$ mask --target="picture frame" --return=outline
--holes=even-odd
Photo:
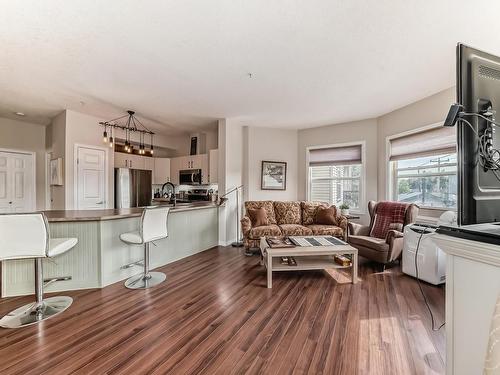
[[[54,159],[50,160],[50,185],[53,186],[61,186],[63,185],[62,166],[62,158],[56,158],[58,159]]]
[[[287,163],[278,161],[262,161],[261,172],[261,190],[286,190],[286,185]]]

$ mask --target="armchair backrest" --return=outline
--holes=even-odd
[[[417,205],[412,203],[407,206],[405,213],[405,218],[404,222],[403,227],[407,225],[415,222],[418,215],[419,209]],[[373,201],[368,201],[368,210],[370,217],[370,233],[371,233],[374,223],[377,210],[377,205],[378,207],[379,202]]]

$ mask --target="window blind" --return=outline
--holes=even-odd
[[[396,138],[390,140],[390,161],[405,159],[409,159],[440,154],[455,153],[457,144],[455,127],[444,127],[444,126]]]
[[[361,164],[362,160],[361,145],[353,145],[355,146],[337,147],[314,149],[309,151],[309,166],[321,166],[342,165]]]

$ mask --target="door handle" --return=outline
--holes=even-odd
[[[105,203],[102,201],[95,203],[99,205],[101,205]]]
[[[14,202],[10,201],[7,203],[11,204]]]

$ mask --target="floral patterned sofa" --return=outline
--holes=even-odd
[[[259,247],[260,237],[267,236],[275,236],[280,237],[293,236],[322,235],[331,235],[346,240],[348,219],[340,214],[340,210],[337,210],[337,225],[320,225],[314,223],[314,218],[319,206],[329,207],[328,203],[320,202],[292,201],[285,202],[283,201],[247,201],[245,204],[245,216],[241,219],[241,223],[244,240],[244,244],[246,248],[252,248]],[[254,227],[248,214],[248,209],[264,208],[266,212],[267,218],[269,225]]]

